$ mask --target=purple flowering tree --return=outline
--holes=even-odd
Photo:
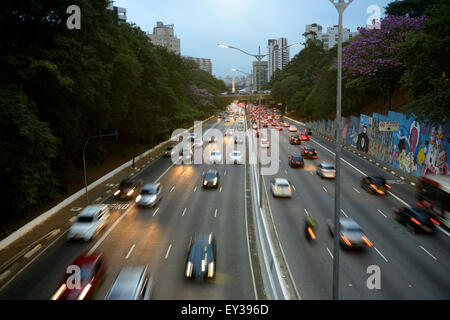
[[[201,89],[193,85],[189,88],[191,88],[191,93],[194,103],[204,107],[208,107],[213,106],[213,99],[214,95],[209,92],[205,89]]]
[[[380,27],[375,29],[358,28],[359,34],[350,44],[343,48],[343,78],[346,79],[347,87],[362,86],[373,88],[378,88],[378,92],[388,97],[390,109],[391,103],[391,96],[394,90],[398,87],[400,79],[404,71],[403,65],[399,55],[399,44],[405,42],[407,35],[411,33],[423,33],[425,28],[424,22],[426,17],[415,18],[394,16],[388,16],[380,20]]]

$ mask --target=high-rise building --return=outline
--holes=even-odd
[[[158,21],[156,26],[153,30],[153,34],[147,34],[153,44],[164,47],[168,50],[173,52],[180,55],[180,39],[175,36],[174,31],[174,24],[168,25],[164,25],[162,21]]]
[[[288,44],[287,43],[287,38],[282,37],[277,40],[275,39],[269,39],[268,42],[268,82],[276,70],[282,70],[289,62],[289,48],[286,48]]]
[[[253,84],[258,91],[258,87],[260,90],[262,86],[268,82],[268,61],[263,61],[259,62],[254,60],[253,65]]]
[[[336,45],[338,41],[339,31],[338,25],[334,25],[333,27],[328,27],[326,33],[322,33],[322,26],[314,23],[310,25],[306,25],[305,30],[305,36],[306,40],[313,39],[315,33],[316,39],[322,41],[324,47],[327,51],[332,48]],[[347,28],[343,28],[343,42],[349,41],[352,38],[356,36],[359,32],[352,32]]]
[[[127,17],[126,14],[127,11],[126,8],[118,7],[113,5],[114,1],[110,1],[108,4],[107,9],[112,11],[115,13],[115,17],[116,23],[122,23],[126,22]]]
[[[212,76],[212,66],[211,59],[203,58],[186,57],[186,59],[194,62],[200,69],[209,72]]]

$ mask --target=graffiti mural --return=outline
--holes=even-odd
[[[362,115],[358,117],[342,118],[342,143],[353,146],[377,159],[402,171],[417,176],[421,176],[425,174],[449,175],[448,155],[450,151],[450,122],[434,127],[418,122],[413,114],[405,114],[389,111],[388,115],[373,113],[372,116]],[[322,134],[334,137],[336,126],[334,120],[327,120],[315,121],[308,123],[313,129]],[[379,131],[380,121],[397,121],[399,125],[399,131]]]

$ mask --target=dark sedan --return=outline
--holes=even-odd
[[[185,270],[185,277],[195,279],[209,279],[215,277],[216,247],[215,239],[212,233],[207,234],[198,234],[190,238],[188,246],[186,263]]]
[[[119,189],[114,193],[114,197],[117,199],[132,199],[140,190],[144,182],[140,179],[134,178],[129,178],[122,180],[122,181],[119,186]]]
[[[290,155],[289,158],[288,163],[289,161],[289,166],[293,168],[297,168],[298,167],[303,168],[304,166],[304,161],[302,156],[296,155]]]
[[[164,157],[172,157],[173,153],[174,155],[176,151],[174,147],[167,147],[169,148],[165,149],[164,153]]]
[[[385,195],[390,187],[386,182],[386,181],[383,177],[377,176],[366,176],[368,177],[363,177],[361,180],[361,187],[367,191],[371,193],[383,195]]]
[[[305,147],[301,149],[301,154],[304,158],[309,159],[317,159],[317,151],[313,148]]]
[[[203,181],[203,188],[209,187],[210,188],[217,188],[219,184],[219,174],[217,170],[211,169],[212,170],[208,170],[205,175]]]
[[[430,233],[434,231],[434,224],[438,222],[424,209],[416,206],[410,208],[406,207],[394,208],[395,215],[395,219],[401,223],[413,228],[414,231],[417,232],[422,231]]]
[[[293,145],[299,145],[301,144],[301,140],[299,135],[294,135],[289,137],[289,143]]]

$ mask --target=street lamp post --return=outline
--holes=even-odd
[[[219,47],[226,48],[234,49],[240,51],[245,54],[253,57],[257,59],[258,64],[257,67],[260,67],[260,63],[263,58],[269,55],[267,54],[262,55],[260,51],[260,46],[258,46],[258,54],[251,54],[239,48],[228,45],[222,44],[218,44]],[[259,107],[258,105],[259,114],[258,129],[261,123],[260,119],[261,115],[261,100],[259,74],[260,73],[256,72],[257,82],[257,88],[259,99]],[[262,209],[262,184],[261,161],[259,158],[259,164],[258,168],[259,174],[259,196],[260,206]],[[280,50],[282,50],[292,46],[296,46],[300,44],[301,43],[296,43],[280,48]]]
[[[340,225],[340,175],[341,141],[341,114],[342,92],[342,45],[343,13],[353,0],[329,0],[336,8],[339,14],[339,27],[338,50],[338,61],[337,84],[337,109],[336,120],[337,124],[336,141],[336,151],[335,155],[336,167],[335,207],[334,220],[334,237],[333,260],[333,286],[332,293],[334,301],[339,299],[339,257]]]
[[[82,153],[83,161],[84,176],[85,184],[85,188],[86,202],[87,206],[89,203],[87,185],[87,174],[85,158],[85,150],[90,140],[90,139],[107,137],[110,136],[115,136],[117,141],[118,136],[117,133],[117,129],[116,129],[114,134],[109,134],[93,136],[88,137],[84,145]]]

